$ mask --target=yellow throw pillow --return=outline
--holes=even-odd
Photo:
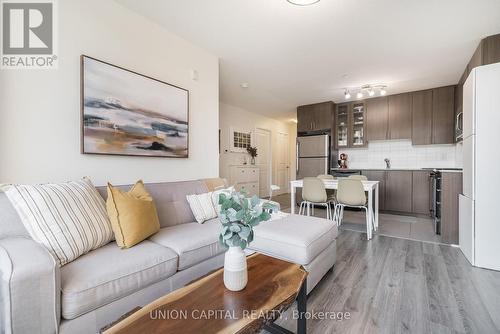
[[[107,210],[118,246],[122,248],[129,248],[142,241],[153,234],[160,230],[160,226],[158,216],[153,199],[146,189],[141,179],[127,192],[123,191],[118,188],[114,187],[109,183],[107,188],[108,196],[106,205]]]

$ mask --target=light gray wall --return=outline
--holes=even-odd
[[[63,181],[89,175],[98,186],[110,181],[114,183],[132,183],[141,178],[146,182],[183,180],[218,176],[218,132],[219,82],[218,57],[178,37],[111,0],[58,1],[59,26],[57,30],[59,68],[54,70],[0,70],[0,182],[30,183]],[[85,54],[187,89],[190,93],[189,159],[100,156],[80,155],[80,54]],[[193,68],[200,74],[197,81],[192,80],[190,72]]]

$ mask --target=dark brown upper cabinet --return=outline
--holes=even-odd
[[[351,103],[350,121],[349,142],[349,147],[354,148],[365,147],[367,146],[366,133],[366,112],[365,103],[362,101],[358,101]]]
[[[326,102],[308,105],[299,106],[297,109],[297,132],[309,132],[314,131],[329,130],[331,129],[334,106],[333,102],[330,101]]]
[[[366,139],[369,141],[372,140],[384,140],[388,139],[388,118],[389,114],[388,107],[388,99],[386,96],[367,99],[365,103],[366,107],[367,129]]]
[[[311,130],[312,124],[312,113],[310,113],[310,109],[305,106],[299,106],[297,109],[297,132],[306,132]]]
[[[432,144],[450,144],[455,142],[455,110],[454,106],[455,96],[455,86],[448,86],[439,88],[433,89],[432,104]]]
[[[464,83],[466,79],[472,70],[476,67],[500,62],[500,34],[490,36],[483,39],[479,44],[466,67],[465,72],[465,76],[462,76],[463,80],[459,85]]]
[[[314,131],[321,130],[327,130],[331,129],[331,126],[334,109],[334,103],[332,101],[316,104],[314,111]]]
[[[410,139],[412,131],[411,126],[412,119],[411,108],[411,94],[409,93],[402,94],[392,95],[388,97],[388,104],[389,122],[388,129],[389,133],[388,138],[391,139]]]
[[[413,145],[425,145],[432,144],[432,137],[433,91],[431,90],[425,90],[412,93],[412,137],[411,135]]]
[[[342,104],[338,104],[336,109],[335,116],[335,123],[336,127],[334,133],[335,131],[335,148],[345,148],[349,146],[349,142],[348,139],[350,135],[350,116],[349,118],[350,103],[346,103]]]
[[[500,34],[490,36],[484,39],[481,44],[483,45],[482,52],[482,65],[485,65],[500,62]]]
[[[334,136],[335,140],[335,148],[358,148],[367,146],[366,133],[366,116],[365,101],[355,101],[353,102],[339,104],[336,106],[335,119],[335,132]]]

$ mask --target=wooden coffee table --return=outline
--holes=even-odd
[[[105,334],[180,333],[184,334],[193,333],[256,333],[263,329],[273,333],[293,333],[273,323],[288,308],[297,300],[298,309],[297,326],[297,333],[306,334],[306,321],[305,317],[307,296],[306,297],[307,273],[301,266],[260,254],[253,254],[247,258],[248,268],[248,284],[244,290],[237,292],[233,292],[226,289],[223,282],[223,269],[218,270],[184,287],[166,295],[140,309],[103,332]]]

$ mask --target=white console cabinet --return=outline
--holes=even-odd
[[[259,168],[255,166],[251,165],[246,165],[242,166],[231,166],[230,184],[235,186],[236,191],[245,191],[251,196],[255,195],[259,196]]]

